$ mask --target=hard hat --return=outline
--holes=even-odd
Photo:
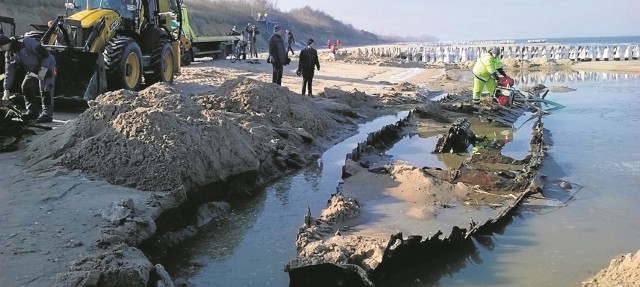
[[[500,48],[496,46],[491,49],[491,53],[492,55],[497,57],[498,56],[500,55]]]

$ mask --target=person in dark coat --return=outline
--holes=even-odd
[[[302,95],[304,95],[308,87],[309,96],[313,96],[312,89],[312,83],[314,75],[314,68],[320,69],[319,58],[318,60],[317,49],[313,48],[314,40],[310,38],[307,42],[307,47],[300,52],[299,59],[298,73],[302,73],[303,80],[302,91]]]
[[[273,69],[273,73],[272,82],[281,85],[281,81],[283,74],[283,66],[289,64],[289,59],[287,53],[285,49],[283,40],[281,35],[283,31],[279,25],[274,25],[274,33],[269,39],[269,60],[272,65]]]
[[[14,38],[10,38],[4,35],[0,35],[0,49],[6,52],[5,57],[5,71],[3,100],[8,100],[11,94],[10,92],[13,87],[14,78],[19,67],[23,68],[27,73],[22,83],[22,92],[25,97],[25,105],[27,112],[23,115],[22,120],[29,121],[34,119],[38,123],[48,123],[53,121],[53,114],[55,75],[55,69],[56,65],[55,58],[38,42],[31,38],[25,38],[18,40]],[[41,98],[41,110],[35,103],[35,99],[38,94]]]
[[[288,30],[287,33],[287,43],[288,41],[287,53],[287,55],[289,51],[293,54],[291,55],[295,55],[295,53],[293,49],[292,50],[292,45],[295,41],[294,35],[293,34],[291,30]]]

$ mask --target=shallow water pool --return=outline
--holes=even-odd
[[[547,86],[564,85],[578,90],[566,93],[549,93],[547,98],[568,106],[544,118],[545,127],[550,131],[553,144],[540,172],[549,176],[548,184],[551,188],[551,180],[559,178],[575,183],[574,198],[559,205],[547,206],[525,204],[511,223],[494,235],[478,239],[468,250],[463,250],[446,271],[418,267],[393,286],[574,286],[608,264],[613,256],[640,250],[640,207],[640,150],[637,146],[640,139],[640,77],[627,75],[596,75],[589,73],[527,79],[527,85],[542,81]],[[380,118],[363,126],[359,134],[329,149],[314,166],[274,183],[259,196],[247,201],[232,203],[232,214],[229,218],[211,226],[195,239],[177,248],[163,264],[173,276],[182,278],[197,286],[288,286],[288,276],[283,270],[285,264],[295,256],[295,235],[308,206],[316,217],[338,184],[345,155],[370,132],[396,121],[403,115]],[[423,139],[416,137],[407,142],[405,149],[412,149],[416,152],[430,152],[436,144],[420,143]],[[426,158],[423,165],[446,167],[440,160]],[[518,142],[513,141],[514,152],[522,150]],[[518,154],[509,155],[509,144],[504,153],[518,159]],[[531,128],[523,126],[519,131],[530,132]]]

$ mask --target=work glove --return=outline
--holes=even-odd
[[[4,90],[4,93],[2,99],[4,101],[8,101],[11,95],[10,91],[6,90]]]
[[[41,68],[38,73],[37,76],[40,81],[44,80],[47,73],[48,69],[44,67],[41,67]]]

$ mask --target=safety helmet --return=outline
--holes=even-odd
[[[491,54],[495,57],[499,56],[500,54],[500,48],[496,46],[491,49]]]

